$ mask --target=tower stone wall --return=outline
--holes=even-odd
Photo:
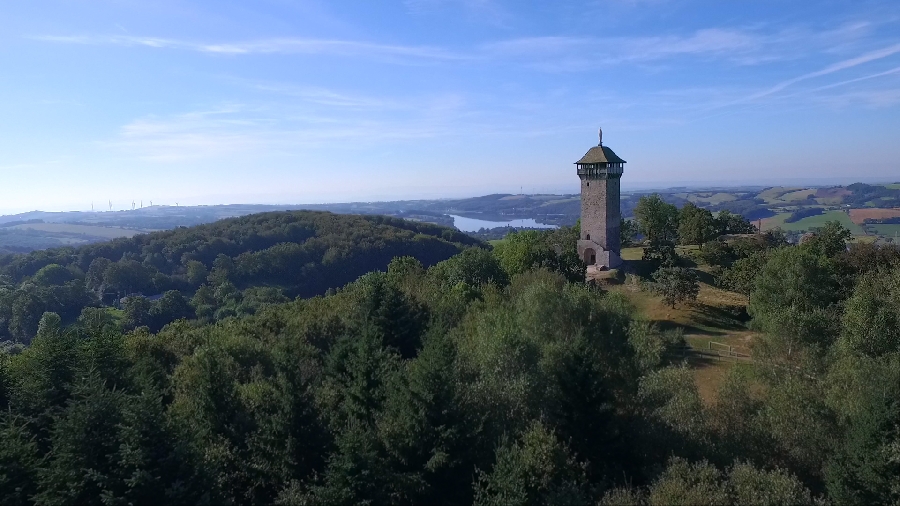
[[[609,268],[618,267],[621,263],[620,227],[621,223],[620,194],[620,182],[625,161],[620,158],[610,149],[603,146],[602,143],[591,149],[577,164],[579,177],[581,181],[581,233],[578,243],[578,254],[586,264]]]

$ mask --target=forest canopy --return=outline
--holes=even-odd
[[[253,312],[266,303],[324,294],[327,290],[340,287],[369,271],[384,270],[395,256],[412,256],[428,267],[472,246],[485,246],[477,240],[450,228],[380,216],[337,215],[325,212],[294,211],[256,214],[193,227],[153,233],[74,248],[61,248],[0,257],[0,338],[27,343],[35,335],[41,314],[48,311],[57,313],[67,325],[77,319],[86,307],[110,307],[132,312],[150,311],[149,300],[130,302],[124,299],[139,297],[158,298],[167,293],[171,303],[184,306],[176,295],[193,300],[198,316],[209,320]],[[155,329],[185,315],[184,311],[166,316],[166,308],[156,303]],[[137,321],[150,316],[138,314]]]
[[[263,304],[254,312],[213,321],[180,319],[155,331],[145,323],[125,332],[106,310],[88,308],[69,326],[55,312],[42,313],[31,345],[0,352],[0,495],[6,504],[604,504],[895,504],[900,498],[900,342],[897,334],[900,263],[897,250],[870,245],[847,248],[841,226],[833,223],[800,246],[791,246],[766,235],[740,238],[711,258],[732,257],[730,270],[749,258],[757,266],[746,279],[754,330],[753,361],[727,370],[712,404],[701,399],[693,373],[674,351],[684,345],[682,336],[645,321],[623,294],[584,282],[571,262],[577,229],[517,234],[495,250],[472,246],[429,266],[410,255],[396,255],[383,270],[369,272],[321,296]],[[225,276],[234,288],[265,300],[264,287],[243,287]],[[160,298],[174,311],[184,308],[175,293]],[[63,281],[65,273],[52,266],[39,277]],[[214,256],[207,283],[225,264]]]

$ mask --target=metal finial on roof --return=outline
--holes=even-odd
[[[599,128],[599,145],[602,145],[602,134],[603,136],[602,128]]]

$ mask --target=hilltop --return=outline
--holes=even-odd
[[[26,254],[0,256],[0,340],[11,339],[26,343],[35,335],[41,315],[47,311],[58,313],[66,324],[73,321],[89,307],[107,308],[116,318],[125,318],[125,328],[147,325],[154,330],[178,318],[198,316],[201,320],[217,320],[240,314],[250,314],[271,303],[283,302],[296,297],[311,297],[342,286],[371,271],[385,270],[393,257],[409,255],[428,267],[448,258],[469,247],[485,245],[453,229],[381,216],[340,215],[326,212],[294,211],[264,213],[227,219],[208,224],[137,235],[89,245],[55,248]]]

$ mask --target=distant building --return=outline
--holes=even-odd
[[[587,265],[595,265],[602,268],[617,268],[621,263],[620,228],[621,221],[620,198],[620,180],[625,162],[610,149],[602,144],[602,130],[600,130],[600,143],[591,149],[576,163],[578,176],[581,180],[581,235],[577,244],[578,254]]]

